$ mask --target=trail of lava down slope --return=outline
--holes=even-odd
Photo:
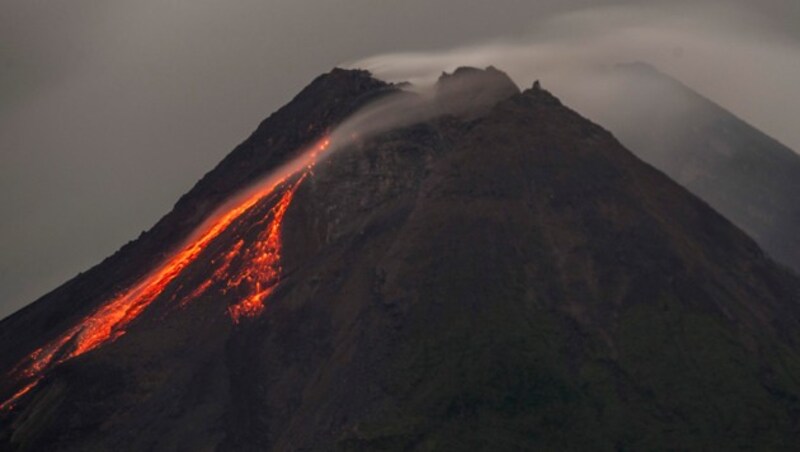
[[[330,140],[326,138],[280,169],[264,182],[247,191],[212,214],[192,235],[185,245],[170,256],[133,286],[103,303],[93,312],[53,340],[34,351],[11,371],[11,376],[18,381],[18,388],[13,395],[0,405],[0,411],[10,410],[20,398],[31,391],[51,368],[114,341],[126,333],[127,327],[146,310],[181,273],[221,234],[245,214],[278,190],[284,190],[275,206],[268,213],[271,219],[254,244],[242,251],[243,241],[238,241],[226,254],[222,265],[205,281],[180,302],[182,306],[195,299],[216,282],[223,282],[227,289],[235,289],[243,295],[241,300],[228,308],[229,315],[236,324],[243,318],[258,315],[264,308],[264,301],[276,287],[280,276],[280,237],[282,221],[297,188],[311,171],[319,156],[329,148]],[[232,258],[243,252],[243,263],[235,273],[228,272]],[[294,183],[286,182],[299,175]]]

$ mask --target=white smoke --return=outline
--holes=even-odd
[[[608,96],[625,94],[604,92],[619,88],[604,78],[608,68],[617,64],[639,61],[649,63],[678,79],[796,149],[800,149],[800,137],[795,120],[800,116],[800,91],[796,88],[800,75],[800,50],[797,43],[761,25],[757,13],[720,5],[711,7],[680,4],[660,7],[622,6],[584,9],[553,17],[536,30],[522,36],[498,38],[492,41],[438,51],[382,54],[344,64],[369,70],[380,78],[395,81],[405,80],[415,83],[428,83],[441,73],[465,65],[481,67],[493,65],[505,71],[521,86],[529,86],[536,79],[579,111],[602,111]]]

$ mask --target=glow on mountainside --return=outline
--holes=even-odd
[[[222,282],[226,290],[235,289],[241,300],[228,307],[228,313],[236,324],[244,318],[255,316],[262,312],[265,300],[278,284],[281,270],[281,225],[296,190],[308,175],[318,159],[330,147],[330,140],[325,138],[261,183],[240,195],[215,212],[199,226],[186,243],[131,287],[102,303],[95,310],[59,336],[31,353],[12,371],[12,377],[18,380],[19,388],[11,397],[0,405],[0,411],[10,410],[20,398],[32,390],[49,369],[113,341],[125,334],[129,325],[142,314],[187,267],[194,262],[209,245],[235,222],[261,202],[279,194],[278,201],[269,211],[265,220],[266,226],[253,243],[244,248],[244,240],[238,240],[223,256],[222,263],[210,277],[179,301],[181,307],[197,298],[216,282]],[[243,261],[234,271],[230,270],[233,257],[238,257]]]

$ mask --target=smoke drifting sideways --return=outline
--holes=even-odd
[[[647,90],[654,84],[647,71],[639,71],[636,77],[627,76],[620,80],[617,65],[638,62],[650,65],[682,82],[795,150],[800,149],[800,130],[796,126],[796,118],[800,116],[800,90],[796,89],[800,74],[800,43],[796,38],[781,34],[762,21],[757,12],[727,2],[708,5],[674,4],[667,6],[615,6],[583,9],[545,19],[535,30],[521,36],[499,38],[493,41],[438,51],[381,54],[342,65],[369,70],[384,80],[427,84],[441,73],[465,65],[481,67],[493,65],[506,72],[521,86],[528,86],[537,79],[569,105],[602,124],[619,122],[612,115],[615,109],[623,108],[646,111],[663,102],[669,104],[681,87],[674,85],[676,92],[667,89]],[[631,127],[647,127],[647,124],[631,124]]]
[[[396,85],[394,90],[371,102],[334,127],[323,137],[316,137],[316,141],[299,150],[285,162],[248,187],[235,194],[220,206],[192,233],[181,247],[198,239],[214,224],[214,220],[249,200],[269,195],[277,187],[292,178],[302,175],[336,152],[340,152],[352,145],[363,142],[382,133],[424,122],[445,114],[462,113],[465,104],[476,110],[491,104],[494,97],[513,94],[510,90],[517,90],[509,78],[506,84],[486,85],[485,80],[487,72],[492,77],[507,77],[491,70],[465,74],[460,73],[456,80],[449,81],[444,89],[439,84]],[[507,92],[497,92],[498,88]]]
[[[180,250],[207,236],[210,230],[218,226],[220,217],[230,216],[231,211],[242,211],[244,206],[252,206],[256,201],[272,194],[276,188],[286,183],[293,178],[302,178],[317,165],[336,152],[340,152],[352,145],[363,142],[384,132],[416,124],[450,113],[463,114],[466,104],[472,109],[478,110],[492,104],[492,98],[511,94],[519,90],[507,76],[491,68],[487,71],[461,72],[444,86],[437,84],[411,86],[407,85],[399,86],[363,107],[339,124],[322,137],[308,137],[316,141],[294,153],[289,159],[249,186],[236,193],[213,211],[176,249]],[[486,76],[495,78],[502,77],[507,78],[507,83],[486,84]]]

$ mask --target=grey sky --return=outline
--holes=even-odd
[[[506,38],[533,36],[546,23],[552,27],[554,16],[601,5],[663,4],[662,11],[681,11],[677,2],[623,2],[588,0],[401,1],[345,0],[312,1],[134,0],[119,1],[77,0],[67,1],[5,0],[0,6],[0,276],[0,317],[12,312],[110,254],[166,213],[181,194],[254,129],[258,122],[287,101],[312,78],[338,64],[378,54],[446,49]],[[800,133],[794,125],[800,111],[792,106],[785,85],[796,80],[798,58],[763,83],[752,70],[729,86],[718,83],[719,73],[711,69],[706,73],[680,66],[675,69],[686,81],[797,150],[800,146]],[[726,1],[725,10],[737,12],[724,31],[740,33],[748,40],[730,44],[730,54],[741,58],[741,69],[760,64],[764,48],[777,49],[775,56],[795,54],[800,38],[800,1],[759,1],[756,9],[747,9],[751,1]],[[734,93],[749,82],[760,86],[759,101]],[[691,57],[692,48],[681,49]]]

